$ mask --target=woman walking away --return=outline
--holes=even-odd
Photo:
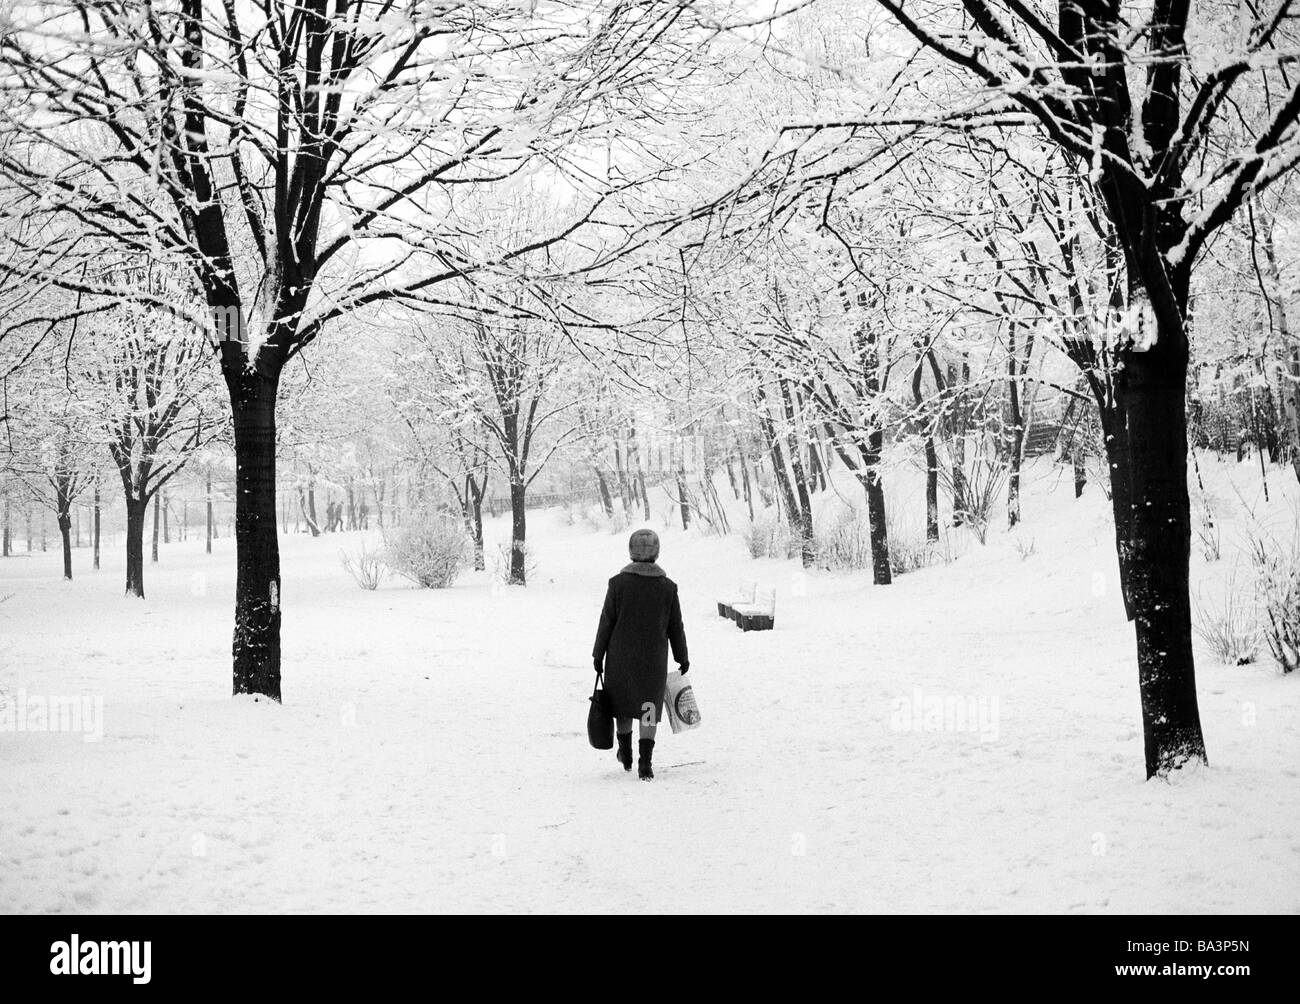
[[[653,779],[652,758],[657,724],[661,715],[667,676],[667,660],[669,648],[683,675],[688,671],[689,663],[677,587],[657,563],[660,547],[658,536],[650,529],[639,529],[632,534],[628,545],[632,562],[610,579],[593,652],[596,673],[601,673],[603,663],[605,698],[617,724],[618,758],[627,772],[632,766],[631,737],[634,718],[640,721],[638,775],[643,780]]]

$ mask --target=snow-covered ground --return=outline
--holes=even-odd
[[[1281,677],[1270,662],[1228,668],[1198,648],[1201,708],[1212,767],[1168,782],[1144,783],[1133,635],[1121,612],[1106,502],[1094,484],[1079,502],[1059,469],[1032,469],[1021,529],[953,546],[961,556],[874,589],[867,574],[801,573],[795,563],[750,560],[741,540],[665,531],[662,564],[681,586],[702,728],[679,736],[660,733],[654,784],[643,784],[585,741],[590,649],[605,580],[625,562],[625,537],[567,525],[557,512],[529,517],[539,573],[528,589],[494,589],[487,573],[469,573],[449,591],[424,591],[390,579],[375,592],[360,591],[338,565],[339,546],[356,547],[356,535],[284,538],[284,705],[229,698],[229,647],[234,576],[232,542],[171,544],[146,572],[147,601],[122,598],[122,556],[112,547],[97,574],[79,550],[76,582],[60,582],[56,552],[0,561],[0,689],[9,701],[54,696],[102,697],[102,740],[66,733],[0,731],[0,909],[13,912],[222,911],[1297,911],[1300,907],[1300,680]],[[715,616],[714,599],[748,577],[778,588],[777,631],[745,634]],[[1206,473],[1222,509],[1242,509],[1228,476],[1260,511],[1258,474],[1216,464]],[[1192,561],[1199,590],[1220,589],[1235,560],[1233,524],[1226,526],[1222,562]],[[1295,481],[1272,471],[1270,515],[1285,520],[1295,502]],[[927,720],[933,698],[959,698],[967,719]],[[898,518],[915,523],[914,493],[894,498]]]

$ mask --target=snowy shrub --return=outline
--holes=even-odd
[[[832,521],[823,521],[822,527],[814,533],[817,566],[825,569],[851,571],[870,568],[872,564],[869,525],[867,520],[851,507],[843,507]]]
[[[1208,563],[1217,562],[1221,557],[1221,536],[1219,528],[1206,509],[1198,520],[1196,526],[1197,537],[1203,555]]]
[[[582,510],[580,517],[584,525],[596,532],[602,532],[614,534],[625,532],[631,527],[631,519],[625,510],[616,502],[613,515],[607,514],[602,506],[591,506]]]
[[[961,491],[964,502],[961,514],[963,523],[973,531],[980,544],[985,544],[994,509],[1004,490],[1009,474],[1009,465],[1006,460],[998,456],[987,438],[970,437],[967,443],[968,451],[974,453],[963,468]],[[956,500],[958,492],[952,469],[947,465],[940,465],[937,471],[939,482],[950,497]]]
[[[751,558],[768,558],[785,559],[798,553],[798,545],[784,523],[766,514],[757,516],[743,531],[743,536]]]
[[[1213,606],[1199,599],[1195,603],[1194,629],[1219,661],[1228,665],[1246,665],[1254,662],[1258,654],[1260,634],[1253,604],[1235,588],[1235,581],[1230,578],[1222,606]]]
[[[897,533],[891,524],[888,533],[889,537],[888,548],[891,571],[893,575],[902,575],[934,564],[940,557],[938,549],[934,544],[921,539],[918,535]]]
[[[969,534],[962,528],[951,528],[944,526],[941,530],[941,540],[932,546],[934,552],[944,564],[949,565],[969,550]]]
[[[1027,538],[1017,535],[1014,539],[1016,549],[1022,561],[1027,560],[1036,553],[1036,542],[1034,538]]]
[[[942,558],[939,542],[930,542],[921,534],[902,529],[892,516],[888,516],[886,522],[890,566],[892,575],[902,575],[937,563]]]
[[[353,554],[340,550],[340,559],[344,568],[362,589],[373,591],[377,588],[386,570],[382,552],[370,550],[363,543],[359,550]]]
[[[986,544],[988,530],[996,503],[1001,496],[1009,474],[1009,465],[1002,459],[987,459],[982,457],[977,460],[968,476],[966,486],[966,513],[967,521],[981,544]]]
[[[498,543],[493,559],[492,573],[494,581],[500,584],[510,584],[510,576],[512,553],[512,540],[505,540]],[[532,580],[537,570],[537,563],[532,550],[526,542],[522,545],[524,556],[524,574],[525,582]]]
[[[1255,575],[1255,595],[1260,614],[1262,633],[1272,655],[1285,674],[1300,668],[1300,520],[1289,544],[1257,529],[1248,530],[1249,549]]]
[[[431,515],[422,517],[413,516],[400,526],[386,533],[383,560],[389,569],[425,588],[445,588],[451,585],[468,563],[469,540],[461,521],[445,516]]]

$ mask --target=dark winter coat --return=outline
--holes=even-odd
[[[643,719],[648,704],[654,708],[653,725],[660,721],[667,673],[667,660],[670,648],[675,661],[685,669],[689,664],[677,586],[658,565],[648,562],[633,562],[609,581],[593,652],[596,665],[604,661],[604,689],[609,710],[617,718]]]

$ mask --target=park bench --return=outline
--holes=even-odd
[[[759,588],[755,582],[741,585],[735,598],[716,602],[719,616],[730,618],[743,631],[772,630],[774,626],[775,606],[775,588]]]
[[[735,598],[717,601],[718,616],[732,619],[735,605],[753,604],[757,586],[755,582],[741,583],[737,588]]]

